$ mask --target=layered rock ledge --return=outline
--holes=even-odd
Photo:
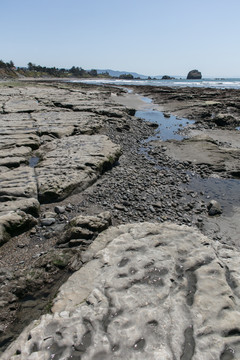
[[[36,224],[34,217],[38,216],[41,203],[56,201],[62,200],[74,191],[81,191],[93,183],[103,172],[114,164],[121,154],[121,148],[112,142],[107,136],[99,134],[103,126],[107,116],[122,118],[127,115],[126,110],[121,107],[112,106],[104,101],[110,94],[87,91],[60,86],[38,85],[34,84],[26,86],[6,86],[1,88],[0,103],[0,123],[1,127],[0,138],[0,226],[0,245],[7,241],[10,237]]]
[[[239,329],[232,317],[238,321],[238,289],[239,223],[238,180],[231,179],[233,186],[222,187],[222,198],[214,202],[212,180],[220,181],[219,176],[239,176],[239,133],[235,128],[239,123],[239,90],[185,89],[138,87],[136,91],[153,98],[156,103],[148,105],[165,111],[167,120],[171,112],[197,120],[187,134],[199,137],[176,144],[165,142],[155,144],[143,141],[154,134],[154,125],[133,116],[133,95],[116,88],[54,83],[5,86],[1,89],[0,104],[2,123],[0,145],[0,178],[3,192],[0,196],[1,230],[8,241],[1,246],[0,261],[0,344],[2,352],[30,322],[49,311],[59,286],[84,265],[80,278],[70,277],[71,285],[64,285],[52,308],[54,314],[43,316],[41,324],[47,324],[47,329],[34,330],[39,322],[35,323],[31,335],[25,337],[26,347],[10,347],[13,358],[50,359],[44,344],[49,342],[52,359],[65,358],[66,351],[72,359],[86,358],[101,359],[116,358],[151,359],[150,352],[162,350],[168,359],[237,359],[239,348]],[[119,256],[117,264],[117,251],[111,249],[119,235],[131,242],[138,241],[143,250],[131,246],[119,248]],[[96,238],[108,226],[146,221],[158,224],[131,224],[113,228]],[[72,338],[72,314],[76,315],[77,324],[83,323],[81,329],[76,324],[76,337]],[[155,314],[149,324],[138,318],[147,315],[150,307]],[[157,245],[153,241],[154,236],[169,239],[172,232],[174,239]],[[188,225],[192,228],[173,225],[159,225],[166,221]],[[193,229],[196,225],[209,239],[204,238]],[[113,297],[106,287],[116,285]],[[74,293],[82,301],[80,308],[75,302]],[[207,303],[198,300],[199,293],[205,296]],[[214,217],[210,214],[213,204],[217,205]],[[150,326],[153,338],[144,330]],[[206,188],[200,188],[201,182],[207,180]],[[99,294],[99,304],[95,304],[95,294]],[[212,139],[202,138],[205,131]],[[146,106],[138,95],[140,106]],[[122,320],[121,307],[126,309]],[[151,245],[144,248],[142,240]],[[204,249],[208,250],[210,261],[206,256]],[[191,235],[191,242],[183,230]],[[154,282],[159,291],[156,296]],[[55,328],[54,318],[59,320]],[[127,109],[118,103],[131,107]],[[9,238],[23,231],[21,235]],[[92,247],[84,254],[93,241]],[[36,333],[39,337],[35,345]],[[97,345],[95,352],[92,343]],[[79,291],[85,295],[79,297]]]
[[[47,314],[30,324],[2,356],[2,360],[79,359],[152,359],[190,359],[199,360],[222,359],[237,359],[240,355],[240,331],[239,327],[240,315],[239,307],[240,273],[238,264],[239,252],[233,248],[208,239],[193,228],[166,223],[162,224],[141,223],[112,227],[100,234],[82,257],[84,265],[79,271],[75,272],[61,288],[54,302],[51,314]]]

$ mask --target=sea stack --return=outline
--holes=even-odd
[[[202,77],[201,71],[200,73],[199,71],[195,69],[193,71],[192,69],[189,73],[188,72],[187,79],[201,79]]]

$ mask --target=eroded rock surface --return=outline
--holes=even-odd
[[[121,153],[120,147],[114,144],[104,135],[81,135],[68,138],[53,141],[42,150],[43,161],[35,168],[39,192],[39,198],[41,202],[48,202],[65,198],[68,195],[76,188],[80,191],[84,189],[93,183],[106,167],[111,166],[119,157]]]
[[[179,141],[168,141],[163,144],[166,149],[166,154],[172,158],[179,161],[188,161],[194,164],[199,165],[206,165],[214,171],[219,172],[225,172],[229,174],[236,174],[240,172],[240,152],[239,148],[227,148],[219,145],[219,143],[215,141],[210,137],[205,135],[201,135]],[[162,144],[160,142],[160,147]]]
[[[0,211],[0,216],[5,214],[9,211],[21,210],[27,213],[37,216],[39,211],[39,202],[49,202],[63,199],[78,187],[79,192],[94,182],[102,172],[113,165],[120,155],[120,147],[112,143],[107,136],[97,134],[102,130],[107,115],[117,119],[127,116],[126,110],[121,107],[106,101],[110,95],[106,90],[102,92],[74,89],[75,87],[32,84],[27,86],[23,85],[14,87],[1,87],[0,136],[0,198],[1,202]]]
[[[84,216],[80,215],[72,219],[66,227],[65,231],[62,237],[58,238],[57,244],[64,244],[69,246],[88,245],[94,240],[99,233],[106,229],[111,225],[112,221],[110,212],[106,211],[95,216]]]
[[[123,225],[111,228],[101,233],[81,259],[86,263],[80,270],[73,274],[61,288],[52,308],[52,314],[45,315],[39,320],[32,322],[2,356],[3,360],[48,359],[52,358],[65,359],[160,359],[190,359],[199,360],[222,359],[238,359],[240,355],[239,304],[240,276],[238,263],[239,253],[233,248],[210,240],[192,228],[170,224],[161,224],[142,223]]]

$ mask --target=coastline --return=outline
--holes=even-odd
[[[206,164],[177,158],[169,152],[168,144],[160,142],[145,146],[141,143],[155,131],[151,124],[132,116],[135,110],[144,109],[152,109],[190,118],[196,121],[194,129],[188,130],[192,135],[206,133],[210,136],[214,133],[214,142],[218,148],[225,144],[226,152],[239,149],[237,138],[232,138],[232,132],[239,138],[240,135],[235,128],[239,118],[238,90],[212,90],[186,88],[178,89],[139,87],[129,87],[142,95],[126,94],[124,89],[107,86],[101,87],[73,83],[69,84],[54,82],[47,85],[44,93],[41,88],[46,86],[37,81],[32,83],[29,91],[27,86],[25,96],[29,98],[33,94],[42,108],[30,108],[31,118],[39,112],[56,111],[73,115],[83,113],[90,118],[91,124],[79,125],[79,132],[70,130],[68,137],[79,135],[88,126],[88,132],[106,136],[115,144],[121,147],[123,155],[96,177],[96,181],[80,192],[69,193],[67,197],[57,202],[52,201],[47,204],[41,204],[40,217],[37,225],[27,232],[12,238],[1,247],[1,266],[6,269],[3,278],[9,277],[5,290],[9,299],[4,298],[5,308],[0,315],[4,325],[2,333],[2,341],[12,341],[11,334],[15,325],[14,319],[28,309],[33,313],[33,303],[39,292],[43,298],[46,285],[67,277],[82,266],[81,254],[92,241],[69,248],[69,246],[57,248],[55,246],[61,234],[71,219],[79,215],[85,216],[96,215],[105,211],[111,211],[113,225],[146,221],[163,223],[169,221],[179,224],[183,223],[201,229],[211,238],[239,249],[240,245],[236,240],[239,212],[239,207],[234,208],[234,222],[225,235],[226,228],[230,225],[224,216],[210,218],[207,213],[207,201],[203,199],[197,190],[193,191],[188,186],[190,182],[189,173],[195,173],[204,178],[221,174],[224,178],[232,176],[227,169],[217,170]],[[55,265],[50,254],[64,254],[67,260],[62,268]],[[212,113],[217,111],[225,116],[229,115],[223,127],[216,125]],[[45,305],[39,308],[34,317],[46,311],[46,305],[50,303],[56,288],[48,290]],[[56,218],[56,226],[42,226],[41,221],[47,213]],[[52,129],[48,128],[41,137],[47,144],[51,143]],[[70,204],[69,209],[62,214],[58,214],[53,210],[57,206],[66,208]],[[91,128],[94,116],[101,123],[100,127]],[[153,104],[142,101],[142,96],[153,99]],[[36,106],[36,103],[26,104],[24,111],[29,112],[29,106]],[[21,114],[11,108],[9,104],[9,113]],[[38,277],[34,278],[31,274],[36,268]],[[4,322],[7,310],[12,315]],[[7,332],[9,325],[9,318],[14,323]],[[7,96],[16,96],[9,89]],[[27,271],[28,283],[24,280]],[[19,285],[16,293],[16,281]],[[124,104],[130,109],[126,111]],[[206,220],[205,231],[203,224]],[[179,153],[175,149],[174,154]]]

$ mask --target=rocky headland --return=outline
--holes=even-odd
[[[240,147],[239,143],[240,109],[239,90],[154,87],[131,87],[132,93],[121,87],[98,86],[59,82],[24,82],[18,83],[4,83],[0,85],[1,130],[0,147],[0,200],[0,275],[1,279],[0,302],[0,328],[2,359],[160,359],[236,359],[240,356],[239,303],[239,200]],[[144,121],[135,115],[135,111],[147,108],[164,112],[166,121],[171,114],[196,121],[180,131],[187,139],[145,141],[156,133],[156,124]],[[142,100],[142,96],[153,99],[151,104]],[[216,198],[216,187],[220,188],[221,196]]]

